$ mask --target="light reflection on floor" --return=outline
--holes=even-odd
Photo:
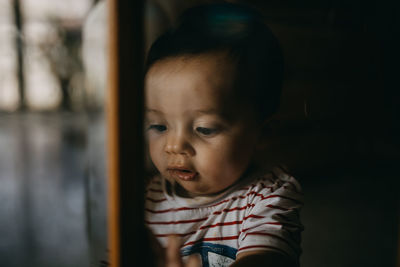
[[[101,116],[90,117],[85,114],[23,114],[1,115],[0,121],[0,266],[38,266],[42,267],[53,266],[79,267],[89,266],[90,255],[93,251],[90,246],[94,239],[105,239],[105,233],[93,234],[94,228],[105,226],[104,195],[104,138],[103,121]],[[98,190],[98,195],[94,194],[93,190]],[[93,219],[97,220],[94,224]]]

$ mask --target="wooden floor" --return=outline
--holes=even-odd
[[[15,115],[0,115],[0,260],[0,266],[73,267],[89,266],[90,254],[96,254],[95,250],[90,249],[90,243],[96,242],[105,244],[105,209],[104,195],[105,184],[104,159],[104,127],[101,117],[90,117],[80,114],[13,114]]]

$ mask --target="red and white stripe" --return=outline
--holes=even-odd
[[[303,204],[303,196],[300,186],[296,180],[279,168],[275,168],[272,172],[251,180],[245,180],[220,196],[200,205],[194,201],[168,194],[170,190],[166,190],[167,182],[159,177],[155,177],[148,187],[146,192],[146,223],[161,243],[165,245],[167,235],[175,234],[182,237],[183,247],[187,247],[200,242],[208,242],[222,244],[235,248],[239,253],[252,250],[273,250],[288,255],[297,261],[301,252],[299,236],[303,228],[299,220],[299,212]]]

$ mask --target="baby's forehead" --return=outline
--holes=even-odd
[[[213,87],[216,93],[222,93],[222,89],[226,93],[233,91],[235,69],[225,52],[218,51],[200,54],[198,55],[188,54],[165,58],[154,63],[149,69],[146,75],[146,88],[160,85],[163,86],[170,84],[175,84],[180,86],[182,82],[185,82],[188,87],[195,86],[202,86]]]
[[[152,103],[161,103],[169,101],[169,97],[179,91],[179,99],[184,99],[186,104],[196,103],[209,103],[218,107],[218,109],[224,113],[232,113],[232,109],[243,108],[244,98],[238,96],[234,87],[235,81],[235,71],[226,53],[218,51],[214,53],[209,53],[197,55],[184,55],[177,57],[172,57],[166,58],[155,63],[149,70],[146,80],[147,102],[149,106]],[[189,92],[193,90],[198,92],[195,93]],[[204,102],[199,101],[204,99]]]

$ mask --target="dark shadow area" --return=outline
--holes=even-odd
[[[392,1],[250,1],[265,12],[267,22],[281,41],[286,59],[286,78],[279,120],[279,134],[272,139],[266,160],[272,162],[283,162],[290,166],[303,185],[306,200],[302,216],[304,224],[302,266],[397,266],[399,237],[399,176],[396,170],[400,157],[400,145],[398,139],[400,127],[399,113],[400,97],[398,80],[395,73],[398,69],[399,55],[397,38],[399,34],[399,4]]]

